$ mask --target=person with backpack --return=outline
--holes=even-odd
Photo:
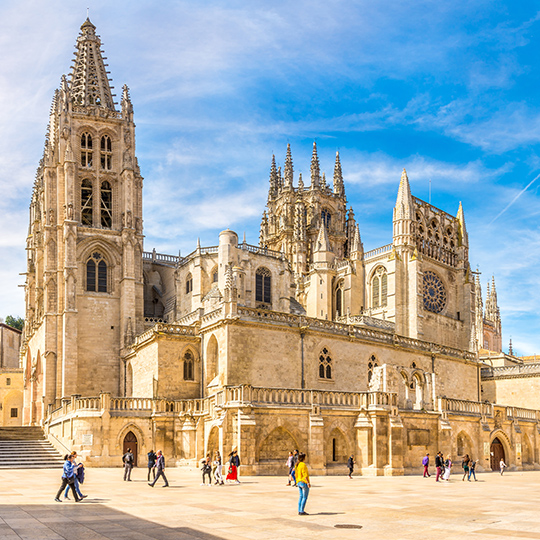
[[[470,459],[468,454],[466,454],[463,458],[462,462],[462,466],[464,473],[462,479],[462,481],[464,481],[466,476],[468,477],[469,475],[469,469]]]
[[[210,453],[208,453],[206,458],[201,461],[202,481],[201,485],[205,487],[205,477],[208,476],[208,485],[212,487],[212,481],[211,474],[212,468],[211,464]]]
[[[477,481],[475,470],[476,464],[477,464],[479,460],[478,459],[476,460],[471,460],[469,466],[469,470],[468,481],[471,481],[471,476],[474,476],[474,480]]]
[[[157,458],[156,453],[152,450],[149,451],[147,455],[148,461],[148,476],[147,481],[150,482],[150,477],[152,472],[153,476],[154,481],[155,479],[156,474],[155,472],[155,468],[154,468]]]
[[[148,483],[149,486],[154,487],[155,484],[160,477],[164,477],[165,485],[161,487],[169,487],[169,484],[164,472],[165,466],[165,462],[164,457],[160,449],[157,453],[157,459],[155,467],[157,471],[156,477],[152,483]]]
[[[426,453],[426,454],[422,460],[422,464],[424,468],[423,478],[432,476],[430,475],[428,470],[429,464],[429,453]]]
[[[82,484],[84,481],[84,467],[82,463],[77,463],[77,452],[73,451],[71,454],[73,457],[74,475],[74,486],[77,493],[80,499],[83,499],[87,497],[87,495],[83,495],[78,484]],[[64,499],[69,500],[69,490],[71,486],[68,484],[64,493]]]
[[[352,476],[354,468],[354,464],[356,463],[354,459],[354,455],[352,453],[351,455],[348,459],[348,463],[347,464],[349,471],[349,479],[352,479]]]
[[[122,459],[124,466],[124,478],[123,476],[124,481],[131,481],[131,475],[132,469],[134,465],[134,456],[132,452],[131,453],[131,448],[128,448],[126,453],[123,455]]]

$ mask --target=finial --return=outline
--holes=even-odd
[[[293,184],[293,179],[294,173],[292,157],[290,142],[287,145],[287,150],[284,169],[284,189],[292,188]]]
[[[315,140],[313,143],[313,149],[311,163],[311,189],[319,188],[320,178],[320,168],[318,156],[317,151],[317,146]]]
[[[299,174],[298,187],[298,191],[301,192],[304,190],[304,185],[302,177],[302,173]]]

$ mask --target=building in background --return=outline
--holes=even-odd
[[[21,342],[22,331],[0,322],[0,426],[18,426],[22,425],[23,392],[23,381],[22,370],[19,366],[19,353]]]

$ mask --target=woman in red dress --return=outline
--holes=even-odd
[[[238,467],[240,466],[240,462],[239,457],[235,448],[229,455],[229,463],[228,472],[226,477],[226,481],[233,481],[237,483],[240,483],[238,479]]]

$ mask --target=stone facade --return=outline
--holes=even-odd
[[[347,209],[340,157],[336,156],[332,187],[327,184],[314,144],[309,187],[294,177],[291,147],[287,148],[283,175],[272,159],[267,208],[263,214],[258,245],[251,245],[229,230],[221,232],[215,246],[197,247],[187,256],[142,252],[142,180],[135,156],[133,110],[126,86],[122,92],[121,111],[115,110],[94,25],[87,20],[81,28],[73,74],[55,94],[45,150],[32,196],[28,256],[26,328],[20,355],[24,371],[24,423],[44,425],[51,440],[61,448],[76,448],[89,465],[118,466],[127,440],[139,457],[151,448],[164,450],[170,464],[194,463],[209,451],[238,448],[245,473],[282,474],[289,449],[307,450],[311,471],[320,474],[341,474],[348,456],[353,452],[362,475],[396,475],[418,471],[423,454],[440,450],[456,458],[466,452],[480,459],[480,468],[489,469],[500,454],[515,468],[539,467],[540,414],[532,400],[528,409],[500,401],[485,385],[478,351],[485,343],[500,350],[501,327],[494,284],[483,309],[479,278],[470,268],[468,235],[462,205],[454,216],[413,196],[405,169],[400,178],[392,220],[394,234],[387,245],[365,252],[352,208]]]

